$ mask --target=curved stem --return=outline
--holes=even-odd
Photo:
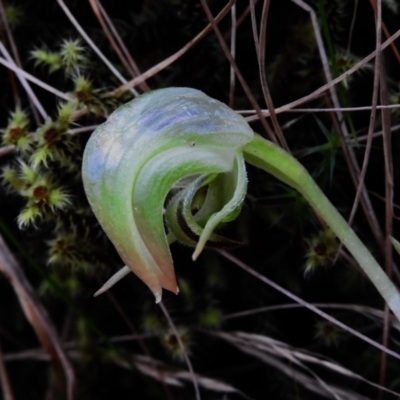
[[[400,294],[394,285],[376,261],[368,250],[345,220],[327,198],[312,178],[300,163],[278,146],[266,140],[257,134],[254,139],[243,148],[246,161],[266,171],[300,192],[319,215],[329,226],[346,247],[375,286],[397,318],[400,322]]]

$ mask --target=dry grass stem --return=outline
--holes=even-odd
[[[370,201],[368,197],[368,193],[363,185],[363,180],[359,180],[360,173],[356,157],[353,149],[349,147],[345,143],[350,136],[343,113],[340,111],[336,111],[336,120],[334,117],[333,121],[341,135],[341,145],[353,183],[359,192],[358,196],[362,196],[362,206],[366,217],[371,227],[371,231],[373,232],[378,243],[383,249],[383,236],[376,216]],[[329,63],[316,15],[313,9],[301,0],[291,0],[305,10],[310,14],[319,53],[322,63],[323,69],[327,82],[334,82],[330,69]],[[335,86],[330,86],[329,89],[331,101],[336,109],[340,110],[340,103]],[[379,46],[374,52],[379,56]],[[372,112],[374,115],[374,108],[372,108]],[[378,47],[381,42],[377,42]],[[372,106],[376,107],[376,103]]]
[[[2,0],[0,0],[0,19],[2,27],[4,27],[11,50],[15,60],[15,64],[22,69],[22,64],[12,31],[10,28],[5,10],[4,5]],[[25,89],[28,95],[28,100],[30,104],[33,116],[37,124],[41,123],[38,115],[37,111],[41,111],[37,108],[37,105],[41,106],[38,100],[34,94],[28,83],[22,80],[18,77],[21,81],[21,83]],[[6,45],[5,40],[4,41],[4,45]],[[6,58],[8,57],[3,54]],[[18,92],[18,89],[15,90]],[[8,60],[11,61],[11,59]]]
[[[125,84],[127,81],[114,66],[105,56],[90,38],[83,29],[76,19],[62,0],[57,0],[58,3],[71,22],[82,37],[88,44],[90,47],[98,56],[114,75],[121,83]],[[139,94],[135,89],[131,88],[130,90],[134,96],[138,96]]]
[[[306,108],[296,108],[279,112],[278,110],[277,114],[284,112],[287,113],[320,113],[341,111],[343,112],[366,111],[370,111],[373,106],[362,106],[358,107],[340,107],[338,108],[334,107],[312,108],[314,107]],[[389,105],[377,105],[375,109],[379,110],[385,109],[389,110],[393,110],[400,109],[400,104],[391,104]],[[234,110],[238,113],[244,115],[255,114],[255,110]],[[270,115],[269,111],[265,109],[262,109],[263,114],[267,117],[271,116]],[[365,135],[364,140],[366,140],[367,135]],[[358,141],[360,137],[357,137]]]
[[[141,372],[157,380],[161,379],[167,384],[175,386],[182,386],[184,382],[190,381],[194,380],[192,374],[188,372],[169,367],[160,361],[144,356],[137,356],[134,356],[135,365]],[[251,399],[242,393],[237,389],[230,385],[218,380],[212,379],[196,374],[195,375],[196,381],[200,387],[214,392],[233,393],[241,394],[242,398]],[[157,365],[157,368],[163,372],[159,375],[156,375],[153,365]]]
[[[350,304],[330,303],[309,303],[319,308],[337,309],[341,309],[356,312],[376,322],[378,326],[382,325],[385,315],[383,311],[375,308],[361,305]],[[280,304],[282,305],[267,306],[249,310],[246,310],[226,315],[223,319],[228,319],[245,317],[259,313],[297,308],[304,308],[303,304]],[[400,322],[392,315],[390,319],[391,327],[395,329],[400,332]]]
[[[0,157],[4,156],[11,153],[15,150],[15,146],[13,145],[10,145],[6,146],[0,147]]]
[[[137,341],[139,345],[143,352],[149,360],[153,360],[151,353],[142,336],[138,332],[138,331],[130,320],[120,304],[110,291],[107,291],[106,294],[107,297],[114,307],[118,313],[125,324],[132,333],[133,334],[129,336],[131,341],[133,336]],[[152,366],[152,370],[156,372],[159,380],[162,384],[167,399],[172,400],[172,396],[162,379],[163,377],[162,372],[158,370],[158,366],[155,362]],[[102,282],[98,279],[100,284]]]
[[[222,250],[217,250],[221,255],[250,274],[286,296],[306,308],[323,318],[348,332],[382,351],[383,351],[395,358],[400,360],[400,354],[393,351],[378,343],[352,328],[333,317],[327,314],[313,305],[305,301],[259,273],[246,264],[227,252]]]
[[[2,390],[3,398],[5,400],[16,400],[14,393],[9,376],[5,363],[2,350],[1,343],[0,344],[0,381]]]
[[[236,53],[236,31],[237,27],[236,20],[236,5],[235,3],[231,9],[231,33],[230,37],[231,43],[231,47],[230,49],[233,59],[235,59]],[[229,97],[229,101],[228,103],[231,108],[234,108],[235,81],[235,72],[233,67],[231,64],[230,69],[230,82]]]
[[[375,128],[376,116],[376,109],[378,100],[380,77],[381,58],[382,54],[380,49],[381,41],[381,6],[377,8],[379,11],[376,17],[376,54],[374,70],[373,90],[371,104],[371,111],[367,136],[367,140],[364,155],[361,171],[358,175],[358,184],[354,201],[348,222],[351,225],[353,221],[363,189],[367,169],[371,150],[373,136],[373,132]]]
[[[395,45],[393,43],[390,44],[391,49],[399,64],[400,64],[400,54]],[[382,21],[381,23],[383,31],[387,39],[391,36],[384,22]],[[376,2],[377,0],[370,0],[370,3],[376,15],[378,13],[377,6]],[[379,1],[381,4],[381,0],[378,0],[378,6],[379,8]]]
[[[14,72],[19,76],[20,76],[53,94],[67,101],[71,101],[73,99],[69,95],[58,90],[49,85],[30,74],[21,69],[14,64],[1,57],[0,58],[0,63],[8,68]],[[1,49],[1,42],[0,47]]]
[[[102,28],[104,33],[109,41],[113,49],[124,66],[129,73],[135,78],[135,74],[118,45],[106,23],[102,13],[96,0],[89,0],[89,2],[95,15],[99,22]]]
[[[112,91],[109,95],[115,95],[119,93],[130,89],[136,86],[150,78],[169,66],[182,56],[189,50],[202,40],[207,35],[212,31],[212,25],[208,24],[203,30],[177,52],[172,55],[132,80],[121,86]],[[216,24],[220,22],[230,10],[233,5],[235,4],[235,0],[230,0],[228,4],[222,9],[215,19]]]
[[[15,72],[22,86],[25,90],[32,104],[32,109],[34,113],[35,108],[40,114],[43,120],[47,119],[47,114],[40,102],[27,81],[26,82],[25,76],[19,71],[23,71],[15,62],[11,57],[7,50],[0,40],[0,52],[2,53],[6,60],[3,60],[14,66],[16,68],[12,71]],[[40,123],[39,118],[37,121]],[[2,60],[4,59],[0,59],[0,61]]]
[[[265,57],[268,14],[270,4],[270,0],[264,0],[260,26],[260,31],[258,43],[258,51],[257,51],[261,85],[264,97],[265,102],[269,111],[270,116],[275,132],[280,144],[285,150],[290,151],[287,143],[278,120],[276,116],[275,109],[269,88],[266,75]]]
[[[182,387],[193,379],[192,375],[188,372],[169,365],[157,359],[144,355],[133,354],[132,357],[133,362],[137,369],[142,373],[161,383],[172,386]],[[251,398],[233,386],[220,380],[209,378],[199,374],[194,374],[199,386],[207,390],[228,394],[229,393],[235,393],[248,400],[252,400]],[[49,355],[45,353],[42,349],[33,349],[14,353],[4,354],[4,362],[14,362],[26,360],[46,361],[50,361]],[[77,348],[77,342],[72,345],[65,345],[65,348],[68,348],[68,358],[75,360],[82,360],[82,354]],[[122,368],[131,370],[131,366],[126,360],[114,356],[111,362]]]
[[[216,35],[220,45],[226,57],[233,68],[238,79],[241,84],[244,91],[251,104],[255,109],[266,132],[269,138],[272,142],[276,143],[278,142],[275,134],[270,127],[264,116],[262,115],[261,110],[250,89],[248,85],[240,71],[227,46],[221,33],[218,27],[217,22],[214,18],[205,0],[200,0],[204,10],[211,25]]]
[[[122,39],[111,20],[102,6],[99,0],[95,0],[104,18],[107,23],[110,30],[116,39],[126,59],[130,66],[130,68],[133,74],[133,78],[140,75],[141,73],[139,68],[126,47]],[[145,82],[143,82],[139,85],[143,91],[146,92],[150,90],[149,85]]]
[[[352,67],[338,77],[330,81],[326,84],[317,89],[311,93],[299,99],[282,106],[275,109],[276,113],[285,112],[308,102],[312,101],[316,99],[321,95],[332,87],[348,78],[351,75],[360,69],[364,65],[371,61],[376,55],[376,51],[372,51],[368,56],[358,62]],[[400,37],[400,30],[399,30],[394,34],[380,46],[380,50],[383,50],[387,47],[398,38]],[[260,119],[258,114],[254,116],[247,118],[248,122],[254,121]],[[336,109],[340,109],[340,106],[337,107],[335,106]]]
[[[74,400],[75,384],[75,377],[73,369],[65,353],[60,339],[53,324],[48,315],[45,309],[38,299],[35,293],[16,260],[7,247],[0,235],[0,270],[10,282],[17,296],[26,317],[35,331],[37,336],[50,358],[54,367],[56,381],[62,391],[62,370],[64,370],[67,383],[68,400]]]
[[[161,300],[159,304],[159,305],[174,335],[178,342],[180,348],[184,357],[186,364],[188,368],[191,379],[195,390],[196,400],[201,400],[198,382],[189,357],[188,356],[185,346],[177,329],[168,311]]]
[[[336,387],[326,383],[304,363],[312,364],[334,372],[348,378],[361,381],[373,387],[394,395],[398,396],[399,394],[374,383],[330,360],[318,354],[307,352],[301,349],[296,348],[267,336],[235,331],[236,332],[210,332],[210,334],[228,342],[240,350],[261,360],[275,367],[275,361],[282,358],[290,362],[292,366],[298,367],[290,376],[301,384],[303,376],[301,370],[305,370],[309,374],[313,376],[313,387],[317,393],[321,394],[328,398],[342,399],[343,397],[354,396],[357,398],[365,398],[352,392],[348,392],[342,389],[338,392]],[[317,383],[322,390],[317,390]],[[311,381],[305,380],[309,383]]]

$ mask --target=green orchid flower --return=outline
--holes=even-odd
[[[397,290],[370,253],[298,161],[282,149],[253,132],[245,120],[224,104],[195,89],[185,88],[169,88],[149,92],[120,107],[91,136],[85,149],[82,170],[84,187],[90,204],[102,227],[113,243],[126,266],[114,275],[96,294],[102,293],[130,272],[135,273],[153,292],[158,303],[161,299],[163,288],[176,293],[178,291],[169,244],[176,240],[194,247],[193,260],[197,258],[205,246],[233,246],[238,244],[213,232],[221,224],[235,219],[240,212],[247,188],[245,161],[262,169],[299,191],[343,243],[358,262],[396,315],[400,320],[400,297]]]

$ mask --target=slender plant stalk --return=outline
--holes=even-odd
[[[246,161],[270,173],[279,179],[300,192],[314,209],[324,220],[346,247],[375,286],[399,321],[400,319],[400,294],[396,288],[365,246],[345,220],[327,198],[308,173],[300,163],[287,153],[277,146],[257,135],[254,139],[245,146],[244,150],[244,154]]]

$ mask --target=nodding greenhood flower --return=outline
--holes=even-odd
[[[212,232],[218,225],[233,220],[239,214],[247,189],[245,161],[263,169],[299,191],[348,248],[398,317],[400,317],[400,296],[391,282],[359,239],[318,187],[308,173],[290,154],[253,132],[245,120],[224,104],[207,96],[200,91],[188,88],[169,88],[149,92],[118,108],[91,136],[85,150],[82,170],[84,187],[90,204],[96,216],[126,265],[109,280],[96,294],[102,293],[131,271],[147,284],[159,302],[164,288],[177,294],[178,290],[169,245],[174,239],[195,247],[193,259],[198,257],[205,245],[231,245],[235,243]],[[164,221],[169,229],[166,234]]]
[[[170,234],[186,244],[195,245],[198,239],[194,257],[198,256],[207,241],[226,241],[212,232],[218,224],[233,219],[239,211],[246,192],[246,173],[241,148],[253,139],[254,134],[244,119],[219,101],[211,99],[201,92],[193,89],[172,88],[152,92],[141,96],[116,110],[104,124],[95,131],[85,149],[83,165],[83,177],[86,193],[92,208],[100,223],[128,267],[149,286],[155,295],[158,303],[161,298],[162,287],[177,294],[178,290],[168,240],[164,227],[164,203],[171,189],[177,188],[177,192],[168,205],[165,215]],[[206,184],[208,189],[202,206],[194,216],[191,209],[195,194]],[[116,278],[128,270],[124,269]]]

